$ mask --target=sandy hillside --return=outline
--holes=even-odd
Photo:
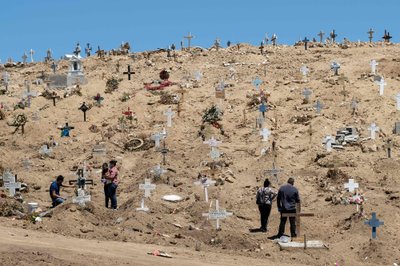
[[[248,256],[255,265],[379,265],[390,265],[400,261],[399,213],[400,189],[398,178],[400,137],[392,133],[395,121],[400,121],[395,99],[400,83],[400,47],[396,45],[351,45],[347,50],[342,47],[313,47],[305,51],[303,46],[269,46],[262,56],[258,48],[243,44],[239,49],[235,47],[213,50],[178,51],[175,58],[167,58],[166,52],[138,53],[135,60],[127,56],[107,56],[103,59],[93,56],[82,61],[88,84],[81,86],[82,96],[75,95],[59,100],[54,108],[51,101],[42,97],[33,98],[31,107],[23,110],[7,111],[5,120],[0,120],[0,166],[18,175],[18,180],[28,185],[28,190],[22,193],[25,209],[27,202],[37,202],[44,211],[51,206],[47,188],[56,175],[63,174],[67,180],[75,179],[74,170],[86,160],[91,169],[90,176],[96,183],[90,189],[93,201],[83,208],[69,202],[54,209],[52,215],[35,224],[6,210],[19,207],[14,199],[0,198],[1,231],[27,229],[27,240],[12,241],[3,232],[0,238],[1,245],[13,246],[14,251],[21,250],[25,265],[36,258],[34,253],[46,254],[39,258],[43,264],[62,259],[71,264],[94,263],[100,256],[109,262],[119,254],[99,254],[83,247],[82,253],[74,249],[71,254],[84,254],[79,261],[68,258],[65,251],[48,247],[58,244],[51,240],[52,236],[70,247],[95,243],[85,240],[99,240],[104,248],[109,240],[143,251],[138,264],[151,264],[156,261],[143,255],[153,247],[133,243],[156,245],[180,259],[179,265],[186,265],[190,257],[199,265],[211,263],[203,258],[209,254],[222,254],[221,265],[228,263],[233,255],[241,262],[247,262]],[[302,201],[302,211],[315,213],[315,217],[302,218],[302,232],[311,240],[321,240],[330,248],[321,250],[280,250],[278,245],[266,238],[277,233],[279,218],[275,203],[271,214],[268,233],[249,233],[249,229],[259,227],[259,216],[254,196],[263,170],[272,168],[273,156],[271,150],[272,141],[276,142],[276,166],[284,170],[278,182],[272,183],[276,189],[291,176],[295,177]],[[160,180],[151,180],[158,186],[146,202],[150,213],[136,212],[144,192],[137,189],[146,177],[152,178],[150,170],[162,161],[162,155],[155,148],[150,136],[164,127],[167,119],[163,114],[170,105],[177,111],[177,104],[160,104],[161,93],[145,90],[144,83],[159,79],[159,72],[164,69],[171,71],[169,80],[177,84],[164,89],[163,93],[179,96],[180,87],[188,87],[180,105],[180,115],[175,114],[171,128],[167,128],[166,146],[169,150],[164,168],[169,169]],[[209,189],[210,203],[205,203],[202,189],[194,185],[199,173],[209,173],[210,149],[199,136],[204,110],[215,103],[225,111],[221,122],[226,134],[207,124],[204,132],[206,139],[214,136],[223,143],[218,147],[221,152],[220,166],[214,177],[218,185]],[[10,74],[10,93],[0,96],[0,101],[12,109],[24,91],[24,79],[34,80],[42,71],[51,75],[50,65],[36,63],[6,69]],[[104,208],[103,189],[98,172],[102,162],[117,158],[121,176],[118,190],[119,210],[113,211]],[[268,142],[262,142],[259,130],[255,128],[259,105],[249,105],[255,92],[252,81],[257,75],[263,80],[262,87],[269,95],[265,126],[273,132]],[[360,132],[360,142],[327,153],[322,143],[322,138],[345,126],[355,126]],[[351,196],[342,186],[351,177],[360,184],[360,191],[366,198],[363,215],[356,214],[356,206],[340,204],[338,198]],[[215,221],[209,221],[201,214],[214,207],[214,199],[219,199],[220,207],[232,212],[233,216],[221,222],[222,231],[215,231]],[[369,63],[373,58],[379,62],[377,70],[387,83],[383,96],[379,96],[379,87],[375,84]],[[19,112],[28,115],[24,136],[6,124]],[[386,224],[377,230],[378,239],[371,241],[371,229],[363,222],[371,216],[372,211]],[[82,102],[94,104],[93,98],[98,92],[105,98],[102,107],[93,106],[87,113],[88,121],[84,123],[82,112],[78,109]],[[332,61],[341,63],[340,73],[348,78],[345,98],[337,77],[329,68]],[[49,157],[41,157],[37,151],[53,135],[59,144]],[[119,119],[129,107],[137,115],[137,121],[121,127]],[[137,151],[127,151],[123,145],[133,138],[141,138],[146,144]],[[117,90],[106,94],[106,81],[113,76],[122,79]],[[215,87],[222,78],[226,86],[226,100],[215,98]],[[100,141],[107,147],[107,155],[93,158],[92,147]],[[69,138],[60,138],[59,127],[67,122],[74,127]],[[176,194],[185,198],[181,203],[170,203],[160,199],[165,194]],[[367,129],[373,121],[380,129],[376,140],[366,139],[371,135]],[[383,146],[390,137],[393,141],[392,158],[388,158]],[[309,103],[304,103],[302,92],[307,87],[313,91]],[[129,63],[135,73],[129,82],[123,73]],[[305,82],[299,69],[305,63],[310,70]],[[318,98],[325,107],[318,116],[314,106]],[[359,102],[356,113],[352,116],[351,101],[353,97]],[[60,62],[58,73],[67,73],[68,62]],[[32,91],[43,92],[46,85],[31,85]],[[73,189],[66,189],[61,192],[70,199],[75,195]],[[25,158],[30,160],[32,166],[26,171],[22,162]],[[120,263],[135,264],[128,254]],[[8,255],[5,265],[15,265],[15,259]],[[199,82],[195,78],[195,71],[203,73]],[[130,95],[129,101],[121,101],[122,95]],[[311,140],[308,132],[311,123],[313,132]],[[268,149],[267,154],[261,155],[261,149]],[[32,119],[32,114],[39,115],[39,120]],[[46,245],[38,244],[43,236]]]

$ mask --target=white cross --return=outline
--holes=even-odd
[[[208,187],[215,184],[217,182],[212,180],[211,180],[206,177],[204,178],[202,178],[198,181],[194,182],[195,185],[199,185],[203,186],[205,195],[205,201],[208,202]]]
[[[325,137],[324,140],[327,153],[328,152],[332,151],[332,146],[331,146],[334,140],[332,136],[330,135],[329,135]]]
[[[386,86],[387,84],[384,79],[385,78],[381,78],[379,82],[376,83],[379,85],[379,92],[380,96],[383,96],[385,84]]]
[[[300,71],[305,78],[309,72],[309,70],[306,65],[302,65],[302,68],[301,66]]]
[[[160,140],[165,138],[165,136],[163,132],[158,132],[154,133],[151,137],[151,139],[155,141],[155,146],[156,148],[160,147]]]
[[[33,55],[35,52],[33,49],[30,49],[30,56],[31,62],[34,62]]]
[[[204,217],[208,217],[208,219],[215,220],[216,220],[216,228],[217,230],[220,229],[220,220],[223,219],[227,218],[228,216],[232,216],[233,214],[232,212],[228,212],[225,210],[220,210],[219,207],[219,202],[220,201],[216,200],[216,206],[215,210],[211,210],[207,213],[203,213],[202,216]]]
[[[400,110],[400,94],[399,92],[396,96],[396,109],[399,110]]]
[[[212,147],[212,149],[210,153],[210,157],[214,160],[218,159],[220,157],[220,153],[218,149],[216,147]]]
[[[370,136],[372,140],[375,140],[376,136],[376,132],[380,130],[379,127],[377,127],[375,123],[372,123],[368,129],[370,132]]]
[[[135,209],[137,210],[135,211],[142,211],[146,212],[149,211],[149,208],[145,206],[145,200],[146,199],[142,198],[140,207]]]
[[[375,61],[377,60],[371,60],[370,63],[371,68],[371,72],[374,74],[376,74],[376,66],[380,64]]]
[[[139,184],[139,188],[140,190],[144,190],[145,192],[144,196],[147,198],[148,197],[150,197],[150,194],[152,190],[155,190],[156,186],[155,184],[151,184],[151,180],[149,179],[145,179],[145,183],[143,184]]]
[[[268,140],[268,138],[271,134],[270,130],[267,128],[262,128],[264,129],[260,130],[260,136],[264,137],[262,139],[263,142],[267,142]]]
[[[172,117],[174,116],[175,112],[173,112],[171,107],[169,107],[167,111],[163,114],[167,116],[167,127],[172,127]]]
[[[8,177],[9,182],[4,182],[4,188],[7,188],[9,191],[11,197],[14,197],[17,187],[19,190],[21,187],[21,183],[19,182],[15,182],[15,175],[10,174]]]
[[[218,146],[218,145],[222,142],[217,140],[213,137],[215,136],[212,136],[211,139],[208,140],[203,142],[204,144],[208,144],[212,149]]]
[[[349,179],[348,183],[345,183],[344,186],[347,190],[348,189],[349,192],[354,192],[354,190],[359,188],[359,184],[354,182],[354,179]]]
[[[2,176],[0,176],[0,180],[1,179],[3,180],[3,184],[4,183],[10,182],[13,177],[15,178],[13,174],[8,170],[6,170],[4,171]]]

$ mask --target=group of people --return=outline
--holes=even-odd
[[[256,202],[258,206],[260,214],[261,227],[257,230],[263,232],[267,232],[267,228],[269,216],[271,211],[272,203],[276,198],[277,202],[277,206],[281,216],[278,234],[270,238],[272,239],[279,238],[284,235],[285,227],[288,218],[282,214],[289,213],[296,213],[296,205],[300,202],[300,198],[299,193],[296,187],[294,187],[294,178],[289,178],[286,184],[279,188],[278,192],[271,188],[270,187],[270,181],[267,179],[265,179],[263,187],[259,188],[256,195]],[[290,229],[291,237],[297,237],[296,226],[296,217],[289,217],[290,225]]]
[[[102,166],[101,181],[104,185],[105,203],[105,208],[117,209],[117,198],[116,193],[119,182],[117,164],[117,160],[110,160],[109,164],[105,163]],[[71,185],[67,185],[63,184],[64,178],[61,174],[56,179],[56,180],[51,183],[49,191],[50,193],[50,197],[52,201],[52,206],[55,207],[62,203],[67,199],[60,196],[60,187],[71,188],[75,186]]]

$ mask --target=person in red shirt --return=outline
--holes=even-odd
[[[116,160],[111,160],[109,164],[109,169],[105,176],[107,182],[111,182],[108,186],[108,196],[111,200],[111,208],[113,209],[117,209],[117,199],[116,192],[118,185],[119,181],[118,176],[118,170],[116,166],[117,162]]]

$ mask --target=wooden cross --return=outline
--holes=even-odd
[[[308,128],[307,132],[309,135],[309,144],[313,143],[312,142],[312,137],[314,132],[315,132],[312,128],[312,124],[310,124],[309,126],[309,130]]]
[[[296,213],[282,213],[282,217],[295,217],[296,219],[296,232],[299,237],[300,235],[300,217],[310,217],[314,216],[314,213],[301,213],[301,207],[300,203],[297,203],[296,206]]]
[[[131,80],[131,75],[136,73],[132,71],[131,70],[130,64],[129,66],[128,64],[127,71],[122,73],[128,75],[128,80]]]

